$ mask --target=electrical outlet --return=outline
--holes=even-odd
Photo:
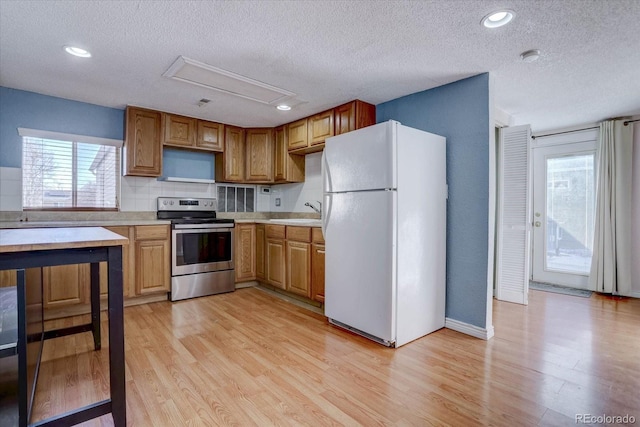
[[[281,206],[281,198],[277,197],[279,198],[275,198],[275,206],[277,207]]]

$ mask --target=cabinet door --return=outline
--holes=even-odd
[[[308,146],[308,121],[306,118],[292,123],[288,124],[288,151],[305,148]]]
[[[192,147],[195,145],[196,137],[196,119],[187,117],[163,113],[164,129],[163,145],[168,145],[184,147]]]
[[[170,274],[169,255],[170,247],[169,240],[140,240],[135,242],[136,254],[135,252],[136,269],[136,294],[139,295],[161,291],[169,291]]]
[[[322,112],[309,118],[308,131],[308,140],[309,146],[311,146],[325,143],[325,139],[334,135],[334,114],[333,110]]]
[[[287,262],[287,290],[305,297],[310,298],[311,264],[311,254],[310,243],[294,241],[287,241],[287,252],[286,256]]]
[[[161,112],[149,110],[132,107],[127,107],[126,114],[126,135],[124,155],[125,175],[146,176],[161,176],[162,170]]]
[[[264,280],[266,277],[266,266],[265,245],[266,241],[265,224],[256,224],[256,278]]]
[[[288,130],[287,126],[282,126],[275,129],[275,134],[274,138],[275,142],[274,175],[275,182],[304,182],[305,176],[305,159],[304,155],[289,154],[287,148],[288,134]]]
[[[353,101],[334,108],[335,131],[335,135],[339,135],[348,132],[375,124],[376,120],[375,113],[375,106],[358,100]]]
[[[224,163],[220,165],[216,161],[216,179],[225,182],[240,182],[244,181],[245,173],[245,140],[244,129],[231,126],[225,126],[225,139],[224,143],[225,147],[224,152],[221,156]],[[219,175],[219,165],[222,170],[222,175]]]
[[[335,135],[339,135],[345,133],[355,130],[355,123],[356,113],[355,102],[351,102],[335,108],[334,110],[335,126]]]
[[[273,142],[273,130],[270,128],[254,128],[246,130],[246,155],[245,159],[246,165],[246,181],[253,182],[273,182],[274,171],[273,162],[274,147]]]
[[[211,122],[202,120],[198,120],[198,125],[196,143],[196,147],[203,149],[220,152],[223,152],[224,134],[224,125],[219,123]]]
[[[325,265],[325,246],[320,244],[313,243],[312,247],[311,270],[312,268],[311,281],[311,299],[321,302],[324,302]]]
[[[285,244],[283,240],[268,239],[266,245],[266,282],[281,289],[286,289],[285,266]]]
[[[0,270],[0,288],[7,287],[13,287],[17,286],[17,279],[16,270]]]
[[[235,230],[235,281],[239,282],[251,280],[255,280],[256,276],[255,246],[256,242],[256,231],[255,224],[237,224]]]
[[[50,308],[61,307],[85,303],[85,290],[88,290],[89,264],[76,264],[74,265],[67,265],[48,267],[43,268],[44,308]]]

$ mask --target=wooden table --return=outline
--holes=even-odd
[[[126,422],[123,303],[122,245],[128,244],[128,239],[101,227],[75,227],[63,228],[0,229],[0,270],[18,270],[18,304],[19,332],[18,336],[19,406],[19,426],[71,426],[106,414],[111,413],[116,427],[124,427]],[[110,398],[90,405],[31,424],[29,422],[31,397],[27,393],[26,289],[24,269],[50,266],[91,263],[91,323],[67,328],[44,332],[41,339],[49,339],[76,333],[92,331],[94,340],[94,349],[99,350],[101,346],[100,327],[100,316],[99,263],[104,261],[108,262],[108,310],[110,389]],[[33,386],[35,391],[36,376],[33,380]]]

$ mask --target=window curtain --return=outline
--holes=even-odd
[[[597,158],[596,201],[593,252],[589,282],[590,290],[617,295],[630,295],[632,286],[631,281],[631,219],[633,126],[625,126],[622,120],[610,120],[600,123]]]

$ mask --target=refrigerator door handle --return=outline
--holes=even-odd
[[[323,150],[322,153],[321,168],[323,187],[323,192],[331,192],[332,185],[331,184],[331,177],[328,163],[326,157],[326,150]]]
[[[326,241],[326,228],[330,218],[331,212],[332,198],[332,194],[324,194],[324,202],[322,205],[322,209],[323,211],[321,215],[321,229],[323,236]]]

